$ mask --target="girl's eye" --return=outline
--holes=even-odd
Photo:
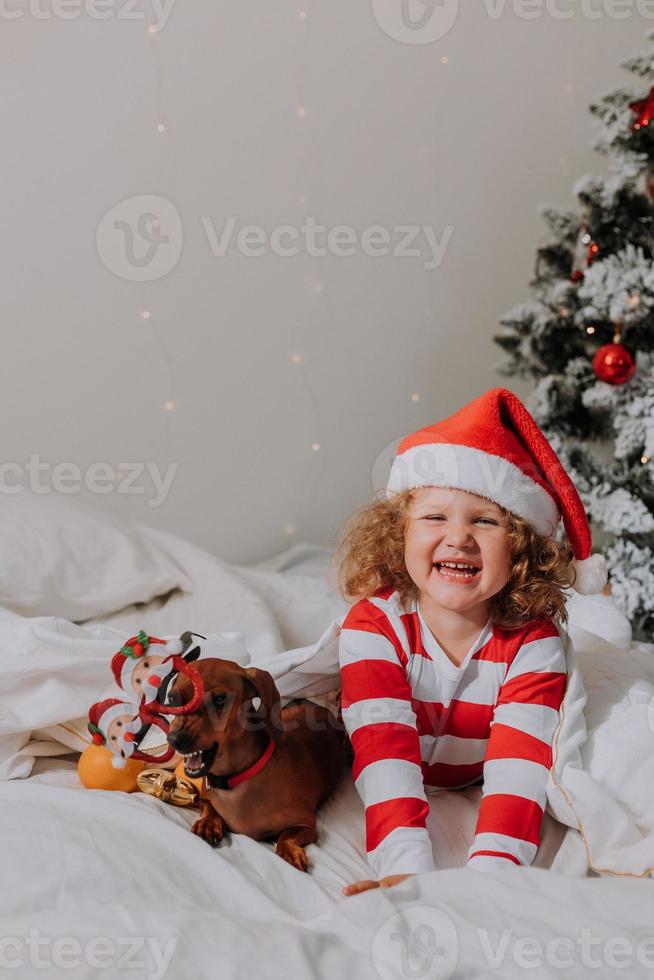
[[[482,518],[478,518],[479,522],[484,522],[492,525],[496,525],[498,523],[494,520],[492,519]]]
[[[428,520],[443,520],[445,519],[443,515],[427,515],[426,518]]]

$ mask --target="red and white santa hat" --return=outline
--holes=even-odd
[[[527,409],[514,393],[505,388],[493,388],[442,421],[422,429],[402,439],[393,462],[386,492],[389,498],[403,490],[425,486],[434,486],[465,490],[488,499],[529,523],[537,533],[547,538],[554,538],[561,516],[573,554],[576,574],[574,589],[583,594],[599,593],[607,582],[606,564],[602,555],[592,553],[592,539],[583,504],[577,490],[548,441]]]
[[[116,768],[124,768],[126,764],[126,759],[132,755],[135,750],[135,737],[144,725],[138,715],[133,715],[134,708],[132,704],[111,698],[93,704],[89,710],[87,726],[92,736],[93,743],[97,745],[105,745],[112,753],[112,766]],[[130,719],[122,725],[120,735],[115,743],[109,738],[109,728],[112,722],[124,717]]]

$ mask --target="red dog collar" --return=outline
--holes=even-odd
[[[243,782],[251,778],[263,769],[272,756],[275,746],[275,742],[271,739],[266,749],[260,758],[248,768],[240,773],[229,777],[221,775],[208,774],[205,778],[205,789],[231,789]]]

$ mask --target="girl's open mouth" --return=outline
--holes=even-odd
[[[464,583],[473,581],[476,576],[481,570],[478,566],[454,562],[436,562],[433,567],[439,575],[448,581],[455,582]]]

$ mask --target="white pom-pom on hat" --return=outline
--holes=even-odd
[[[608,577],[606,561],[603,555],[596,553],[587,558],[582,560],[575,559],[572,564],[576,574],[573,586],[574,590],[583,595],[589,595],[601,592],[607,582]]]

